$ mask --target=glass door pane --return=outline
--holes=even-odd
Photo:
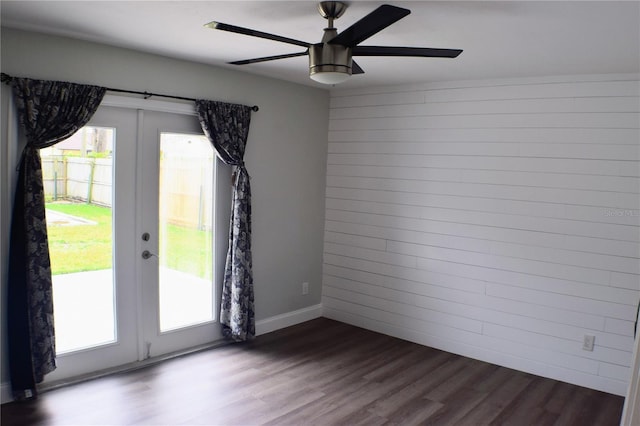
[[[116,326],[113,269],[113,217],[112,213],[113,155],[115,144],[115,128],[86,126],[71,137],[41,152],[46,203],[46,213],[52,272],[57,354],[61,354],[116,342]]]
[[[161,132],[160,137],[159,197],[159,320],[161,332],[213,321],[214,317],[213,254],[213,167],[215,160],[213,149],[210,142],[202,135]]]

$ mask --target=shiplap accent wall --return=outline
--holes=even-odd
[[[621,395],[626,393],[633,342],[633,330],[640,290],[640,90],[639,75],[622,75],[557,77],[476,82],[453,82],[332,92],[331,100],[327,173],[323,290],[325,316],[430,346],[547,377]],[[582,350],[584,334],[596,336],[593,352]]]

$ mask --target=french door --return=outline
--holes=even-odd
[[[144,357],[155,356],[195,346],[221,338],[220,328],[216,323],[219,291],[214,285],[216,273],[216,245],[221,246],[227,240],[226,232],[215,232],[216,225],[221,226],[216,210],[216,205],[229,203],[216,203],[216,198],[229,199],[230,180],[228,167],[218,164],[212,145],[204,135],[195,117],[161,112],[140,112],[143,116],[143,139],[138,148],[142,165],[139,169],[140,183],[140,195],[138,199],[139,225],[138,229],[141,264],[142,299],[150,302],[143,308]],[[216,197],[216,188],[227,188],[226,196]]]
[[[54,285],[54,313],[56,324],[57,370],[47,376],[45,381],[52,382],[91,373],[206,344],[221,338],[218,316],[220,272],[223,268],[229,208],[230,169],[219,161],[191,111],[164,112],[126,107],[101,106],[80,134],[91,135],[82,144],[82,153],[68,158],[59,156],[75,145],[67,140],[52,156],[52,167],[45,164],[47,156],[43,155],[43,170],[47,195],[47,212]],[[65,251],[76,243],[80,251],[65,257]],[[47,182],[48,167],[55,169],[53,182]],[[162,109],[172,109],[168,102]]]

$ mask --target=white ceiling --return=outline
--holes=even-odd
[[[361,44],[453,48],[465,50],[457,59],[359,57],[357,61],[365,71],[364,75],[352,76],[341,88],[437,81],[540,76],[565,74],[640,73],[640,1],[385,1],[351,1],[346,13],[334,23],[340,32],[385,2],[410,9],[409,15]],[[1,26],[61,35],[259,74],[317,87],[322,85],[309,80],[307,56],[242,66],[226,65],[228,61],[297,52],[302,50],[297,46],[204,28],[204,24],[213,20],[314,43],[320,41],[326,22],[317,12],[313,1],[62,1],[0,0]]]

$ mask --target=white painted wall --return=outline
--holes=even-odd
[[[17,76],[94,84],[110,87],[209,99],[259,106],[260,112],[253,114],[245,161],[252,179],[253,221],[253,252],[256,305],[256,318],[260,325],[266,319],[309,308],[315,311],[320,302],[328,112],[329,95],[327,91],[234,71],[76,40],[2,28],[1,43],[2,72]],[[6,282],[8,226],[6,212],[9,196],[2,169],[2,243],[1,247],[2,287],[2,312],[6,312]],[[1,116],[2,128],[2,156],[8,144],[6,133],[7,119],[5,105],[8,91],[4,87]],[[2,384],[7,382],[6,352],[2,352]],[[309,282],[309,295],[301,295],[301,282]],[[0,155],[0,161],[7,160]]]
[[[633,328],[640,287],[640,132],[640,85],[635,75],[579,76],[490,81],[441,83],[332,92],[330,111],[325,224],[323,306],[325,316],[470,357],[620,395],[626,393],[633,345]],[[581,350],[584,334],[596,336],[594,352]]]

